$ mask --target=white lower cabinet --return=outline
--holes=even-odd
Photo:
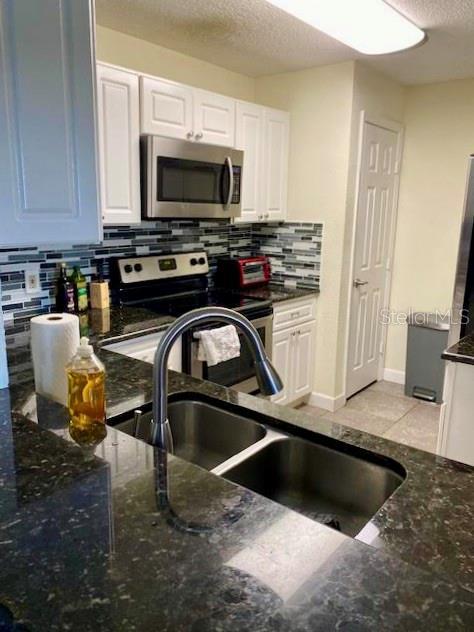
[[[295,400],[311,392],[312,388],[313,369],[314,359],[314,322],[310,322],[295,328],[294,335],[294,345],[292,375],[292,387],[291,391],[292,399]]]
[[[275,367],[281,376],[284,386],[283,390],[271,399],[276,403],[287,405],[295,402],[311,392],[313,380],[315,337],[315,319],[282,328],[278,324],[287,322],[280,316],[289,311],[293,314],[307,313],[314,317],[315,309],[315,299],[310,300],[288,305],[285,301],[275,307],[274,318],[274,326],[272,352],[272,360]]]
[[[473,421],[474,399],[474,366],[457,362],[447,362],[446,366],[444,392],[443,393],[444,403],[441,407],[440,416],[440,426],[437,451],[441,456],[474,466],[474,425]]]
[[[154,358],[157,346],[164,335],[165,331],[141,336],[125,341],[104,345],[104,349],[139,360],[152,364],[154,363]],[[182,342],[180,337],[173,346],[170,352],[168,363],[168,368],[181,373],[182,367]]]
[[[273,338],[272,361],[280,376],[284,386],[283,390],[271,398],[274,402],[282,404],[288,404],[290,395],[290,382],[293,346],[293,330],[286,330],[272,334]]]

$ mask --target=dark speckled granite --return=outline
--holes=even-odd
[[[269,300],[273,303],[278,303],[286,300],[290,300],[315,296],[319,295],[319,290],[314,289],[296,288],[292,288],[278,284],[270,283],[269,285],[241,290],[246,295],[265,300]]]
[[[25,367],[25,377],[9,390],[0,391],[0,546],[0,602],[30,630],[253,630],[329,631],[334,630],[472,630],[474,618],[474,553],[472,527],[474,520],[474,468],[463,465],[259,399],[171,372],[170,391],[174,396],[216,398],[224,407],[243,407],[247,414],[316,442],[321,434],[358,446],[395,459],[406,469],[407,478],[372,520],[370,545],[354,540],[175,457],[168,456],[111,428],[94,454],[73,444],[67,430],[67,413],[62,407],[35,396],[31,379]],[[102,350],[100,354],[107,367],[108,415],[111,420],[151,399],[151,366]],[[37,425],[22,416],[39,417]]]
[[[448,360],[461,363],[474,364],[474,333],[465,337],[450,347],[442,354],[442,358]]]

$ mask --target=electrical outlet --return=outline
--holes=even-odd
[[[30,294],[38,292],[40,289],[40,283],[39,270],[25,270],[25,283],[26,293]]]

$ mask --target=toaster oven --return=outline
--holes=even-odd
[[[268,258],[264,256],[257,256],[253,257],[230,258],[218,260],[216,278],[217,284],[222,287],[243,288],[269,283],[271,274],[271,267]]]

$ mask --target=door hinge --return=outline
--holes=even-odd
[[[381,341],[380,344],[380,355],[383,355],[384,353],[384,341]]]

